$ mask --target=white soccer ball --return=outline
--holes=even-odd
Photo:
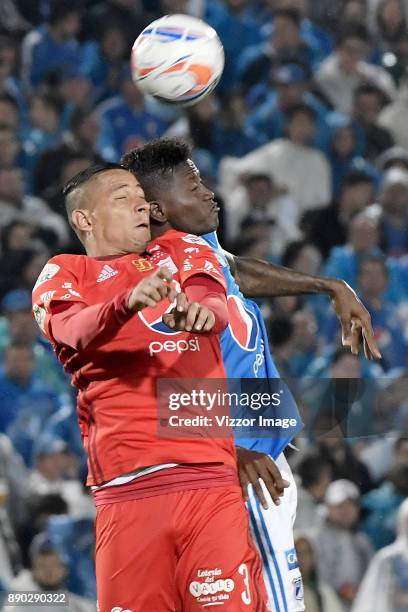
[[[216,31],[202,20],[183,14],[165,15],[145,28],[136,40],[132,49],[131,66],[133,79],[138,88],[144,93],[168,103],[186,106],[195,104],[215,88],[221,77],[224,66],[224,50]]]

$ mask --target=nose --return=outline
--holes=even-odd
[[[136,206],[136,211],[139,213],[149,213],[150,209],[150,207],[149,203],[144,200],[145,201],[139,202]]]
[[[215,195],[213,191],[207,187],[205,187],[205,193],[204,195],[206,199],[213,200],[215,196]]]

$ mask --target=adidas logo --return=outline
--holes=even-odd
[[[118,271],[113,269],[108,265],[104,265],[104,266],[98,277],[96,282],[99,283],[104,281],[118,274]]]

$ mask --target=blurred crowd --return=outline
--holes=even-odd
[[[98,160],[117,161],[122,154],[156,136],[179,136],[190,141],[204,181],[212,187],[221,206],[220,242],[234,254],[258,257],[307,273],[342,278],[357,290],[370,313],[383,360],[373,364],[342,349],[337,320],[327,297],[285,297],[262,301],[273,355],[283,376],[305,382],[303,398],[315,399],[313,380],[364,379],[366,389],[351,402],[352,430],[330,425],[326,414],[313,415],[290,460],[299,481],[299,506],[296,527],[297,552],[304,579],[308,612],[402,612],[408,609],[408,505],[408,439],[401,434],[408,428],[408,1],[399,0],[0,0],[0,590],[54,590],[65,586],[72,594],[70,610],[95,610],[93,503],[84,485],[86,465],[76,421],[74,392],[31,317],[31,289],[47,258],[59,252],[82,252],[64,217],[61,187],[77,172]],[[187,13],[203,18],[217,30],[226,51],[225,73],[215,92],[190,109],[168,107],[143,97],[133,85],[129,65],[130,48],[137,35],[151,20],[167,13]],[[333,396],[336,401],[351,390],[338,383]]]

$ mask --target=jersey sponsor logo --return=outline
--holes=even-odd
[[[182,240],[188,243],[193,244],[198,244],[203,245],[208,247],[208,245],[204,239],[198,236],[190,234],[188,234],[182,238]]]
[[[259,331],[259,327],[257,319],[254,313],[246,307],[240,298],[234,295],[228,295],[227,299],[229,319],[229,328],[232,336],[236,343],[243,349],[249,351],[254,351],[257,347]]]
[[[72,289],[68,289],[69,293],[74,296],[78,297],[82,297],[79,292],[76,291]]]
[[[184,252],[187,253],[198,253],[201,251],[197,248],[195,247],[191,247],[184,249]]]
[[[285,550],[285,555],[288,567],[289,570],[293,570],[298,568],[299,566],[298,562],[297,555],[295,548],[293,548],[286,551]]]
[[[40,299],[46,307],[48,306],[51,301],[53,297],[56,292],[56,290],[51,290],[53,291],[48,291],[42,294],[41,293]]]
[[[132,610],[128,609],[124,609],[121,607],[116,606],[111,609],[111,612],[132,612]]]
[[[132,260],[132,263],[136,268],[139,272],[146,272],[154,269],[154,265],[149,259],[145,258],[141,258],[137,260]]]
[[[160,334],[171,335],[180,334],[181,332],[173,330],[166,326],[162,320],[163,315],[173,309],[175,305],[175,300],[171,305],[167,299],[162,301],[154,308],[146,308],[139,312],[138,315],[142,322],[150,329]],[[177,281],[173,280],[172,285],[178,293],[182,289]]]
[[[64,289],[68,289],[72,288],[72,283],[70,282],[66,282],[61,285],[61,287]]]
[[[34,286],[33,291],[34,291],[42,284],[46,282],[55,276],[60,269],[60,265],[47,263],[44,267],[39,276]]]
[[[187,272],[191,271],[192,268],[193,270],[193,265],[191,260],[190,257],[188,258],[186,258],[183,263],[183,271]]]
[[[229,593],[233,591],[235,587],[234,579],[230,578],[225,579],[218,579],[213,582],[207,582],[192,581],[189,586],[189,590],[191,594],[197,599],[204,595],[215,595],[222,592]]]
[[[118,274],[118,271],[113,269],[113,268],[106,264],[107,265],[104,265],[98,277],[96,282],[99,283],[103,282],[114,276]]]
[[[154,341],[150,343],[149,348],[149,352],[150,356],[163,352],[177,352],[179,355],[187,351],[194,352],[201,351],[200,347],[199,340],[196,335],[193,339],[181,339],[177,341],[171,340],[167,340],[163,342],[158,341]]]
[[[304,592],[303,581],[301,576],[299,576],[293,579],[293,583],[295,591],[295,598],[298,600],[303,600],[304,598]]]
[[[165,266],[166,267],[174,274],[179,270],[170,255],[167,257],[157,262],[157,267]]]
[[[34,317],[38,325],[42,331],[45,331],[45,326],[46,310],[38,305],[36,303],[33,307],[33,311]]]

